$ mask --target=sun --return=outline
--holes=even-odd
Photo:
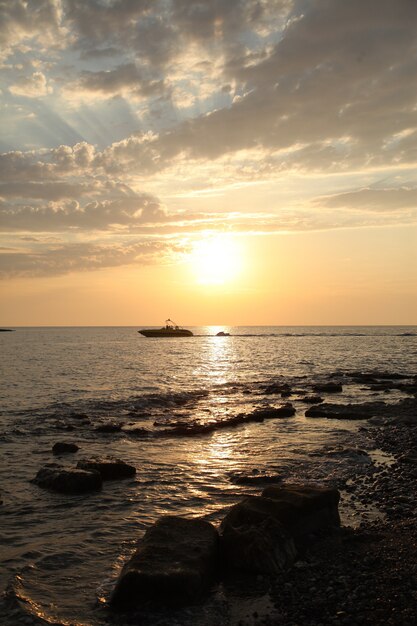
[[[190,259],[193,271],[198,282],[204,285],[222,285],[236,279],[242,268],[242,256],[240,248],[236,240],[233,236],[225,234],[207,237],[206,239],[195,242]]]

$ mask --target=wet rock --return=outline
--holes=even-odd
[[[119,432],[122,430],[123,424],[122,422],[118,423],[112,422],[108,422],[98,426],[95,428],[96,432],[109,433]]]
[[[312,389],[316,392],[322,393],[326,392],[329,393],[333,393],[342,392],[343,388],[341,384],[332,382],[329,382],[325,383],[315,384]]]
[[[285,486],[269,486],[264,489],[261,496],[251,496],[234,506],[223,520],[220,528],[222,549],[227,566],[255,573],[277,573],[291,566],[297,556],[297,549],[310,541],[312,533],[322,533],[341,524],[338,511],[339,493],[336,489],[323,488],[300,485],[287,485]]]
[[[149,429],[133,426],[134,427],[130,426],[128,427],[123,429],[125,433],[139,438],[145,438],[150,437],[152,433]]]
[[[223,564],[226,568],[253,573],[266,574],[274,574],[290,567],[297,557],[297,551],[292,537],[285,529],[278,518],[279,507],[273,500],[259,496],[249,496],[233,507],[221,523],[220,529]]]
[[[401,455],[398,459],[399,462],[402,463],[413,465],[417,465],[417,451],[413,450],[410,451]]]
[[[338,508],[340,494],[338,490],[333,488],[301,485],[285,485],[283,486],[270,486],[265,488],[262,493],[263,497],[272,499],[278,503],[280,507],[279,519],[284,526],[291,534],[297,542],[301,539],[303,543],[305,538],[312,533],[321,532],[327,529],[341,526]]]
[[[290,386],[286,383],[282,384],[278,383],[273,383],[268,385],[263,389],[263,393],[267,395],[276,395],[280,394],[284,397],[291,395],[292,392]]]
[[[36,476],[31,482],[43,488],[62,493],[74,494],[100,490],[102,486],[102,479],[100,474],[95,471],[87,471],[77,468],[66,468],[54,463],[46,465],[39,470]]]
[[[145,534],[138,544],[138,548],[130,560],[123,568],[110,600],[112,606],[118,608],[129,607],[153,600],[159,603],[178,605],[193,602],[208,590],[215,573],[218,557],[218,533],[210,523],[200,519],[189,519],[173,516],[166,516],[159,519]]]
[[[330,448],[323,451],[327,456],[332,457],[344,457],[357,464],[372,465],[372,460],[367,452],[361,449],[357,448],[351,448],[338,447],[334,448]]]
[[[279,474],[259,473],[254,473],[250,474],[244,473],[233,473],[230,475],[230,479],[234,484],[243,485],[261,484],[275,483],[282,482],[283,476]]]
[[[74,443],[66,442],[56,442],[53,446],[52,451],[54,455],[56,455],[68,453],[74,453],[78,451],[79,450],[79,446]]]
[[[383,371],[375,371],[373,372],[351,372],[348,376],[352,377],[355,382],[362,383],[369,383],[375,382],[379,380],[404,380],[413,377],[408,374],[402,374],[391,372]]]
[[[305,417],[322,417],[334,419],[360,420],[370,418],[385,410],[386,406],[383,402],[374,402],[355,405],[351,404],[344,405],[340,404],[323,403],[319,405],[315,405],[309,408],[305,413]]]
[[[310,404],[318,404],[324,402],[324,399],[321,397],[317,395],[315,396],[307,396],[303,398],[302,399],[303,402]]]
[[[247,416],[247,421],[262,421],[265,419],[272,419],[286,417],[291,417],[295,415],[296,411],[291,403],[287,403],[279,407],[268,407],[257,409],[253,412]]]
[[[126,478],[134,476],[136,472],[136,468],[119,459],[99,459],[93,458],[91,459],[78,461],[77,468],[82,470],[98,472],[103,480],[113,480]]]

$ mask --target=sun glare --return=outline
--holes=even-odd
[[[197,280],[200,284],[209,285],[221,285],[229,282],[235,279],[241,271],[242,265],[242,257],[241,252],[235,238],[229,235],[219,235],[195,242],[190,261]]]

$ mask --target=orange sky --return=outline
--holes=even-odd
[[[43,0],[41,8],[19,1],[2,6],[0,118],[0,325],[114,325],[161,324],[169,316],[181,324],[417,324],[417,129],[415,25],[417,21],[417,4],[404,0],[283,0],[177,1],[85,3],[80,0]]]

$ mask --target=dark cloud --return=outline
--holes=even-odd
[[[100,0],[89,0],[86,2],[83,0],[64,0],[63,4],[66,18],[80,35],[90,41],[96,40],[101,43],[104,39],[110,40],[116,36],[121,37],[131,23],[135,23],[142,15],[148,11],[154,2],[154,0],[109,0],[107,3]]]
[[[5,47],[12,44],[14,45],[24,39],[39,36],[43,37],[51,34],[56,35],[58,31],[60,22],[60,2],[57,0],[0,0],[0,45]]]
[[[163,80],[150,77],[147,72],[142,70],[132,63],[121,65],[111,70],[101,71],[83,71],[79,80],[75,87],[79,89],[95,92],[99,92],[112,96],[127,91],[137,95],[150,96],[164,92],[164,82]]]

